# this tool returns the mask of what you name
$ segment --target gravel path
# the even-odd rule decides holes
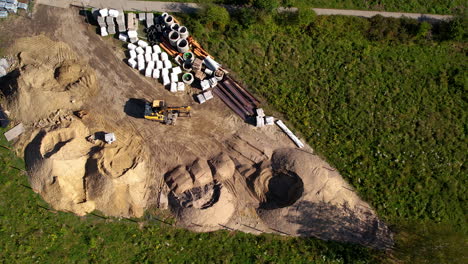
[[[38,3],[48,5],[65,8],[70,5],[102,8],[106,7],[111,8],[122,9],[130,11],[141,11],[176,12],[192,13],[199,9],[200,5],[193,3],[167,2],[143,1],[111,0],[47,0],[37,0]],[[390,12],[370,11],[335,9],[312,8],[319,15],[343,15],[348,16],[371,17],[376,15],[380,15],[386,17],[393,17],[397,18],[406,17],[416,19],[420,21],[428,21],[430,22],[449,19],[453,16],[447,15],[421,14],[417,13]],[[279,12],[292,12],[297,11],[297,8],[280,8]]]

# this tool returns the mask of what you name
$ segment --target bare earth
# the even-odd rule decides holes
[[[194,89],[179,95],[172,94],[154,80],[144,77],[124,63],[123,43],[117,40],[98,36],[95,27],[87,24],[76,8],[64,9],[38,5],[32,20],[17,18],[0,24],[0,30],[6,34],[8,52],[16,62],[14,69],[0,84],[0,88],[7,98],[2,103],[16,121],[23,122],[27,131],[15,144],[19,154],[24,156],[27,165],[31,187],[56,209],[83,215],[98,209],[109,216],[141,217],[146,209],[167,207],[176,217],[178,226],[201,232],[223,229],[236,230],[258,234],[264,232],[295,236],[313,236],[328,240],[352,242],[378,248],[389,248],[393,243],[392,234],[368,204],[360,199],[339,173],[319,157],[308,146],[300,150],[275,126],[256,128],[245,123],[235,115],[217,98],[201,106],[193,102]],[[172,105],[192,105],[192,118],[179,118],[176,126],[167,126],[141,118],[141,100],[163,99]],[[118,141],[108,146],[99,139],[103,132],[114,132]],[[87,114],[83,116],[75,113],[83,109]],[[97,140],[86,140],[91,135],[95,135]],[[21,27],[24,31],[9,30]]]

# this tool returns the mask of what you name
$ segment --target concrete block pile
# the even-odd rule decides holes
[[[18,11],[18,9],[22,9],[27,10],[28,8],[28,6],[29,0],[28,3],[22,2],[18,2],[18,0],[0,0],[0,18],[7,18],[10,12],[11,13],[15,13],[15,15]]]
[[[114,9],[109,9],[106,8],[102,9],[92,9],[92,13],[100,28],[101,37],[102,36],[114,35],[118,32],[125,32],[126,30],[125,24],[124,15],[123,11],[121,11]],[[127,40],[126,34],[124,35],[119,35],[119,39],[123,39]]]
[[[220,68],[221,65],[208,56],[201,59],[190,51],[189,34],[188,30],[185,26],[179,25],[173,17],[166,13],[156,17],[153,13],[129,13],[125,15],[122,11],[104,8],[93,10],[93,12],[101,30],[101,36],[106,36],[110,34],[118,34],[118,38],[122,41],[130,43],[127,46],[128,59],[127,62],[129,66],[139,71],[147,77],[152,78],[159,81],[172,93],[184,92],[187,85],[192,85],[194,81],[199,82],[203,92],[196,96],[198,103],[205,103],[213,98],[212,89],[224,78],[224,72]],[[158,43],[161,37],[167,39],[160,45],[151,45],[146,41],[140,40],[138,36],[138,27],[140,22],[144,23],[148,29],[148,39],[153,43]],[[158,34],[158,38],[152,38],[150,32]],[[174,66],[170,58],[174,57],[174,60],[177,65]],[[167,45],[171,45],[172,49],[167,49]]]
[[[259,108],[255,109],[255,111],[256,116],[255,117],[256,123],[256,127],[262,127],[266,125],[273,125],[274,123],[274,117],[270,116],[265,116],[264,110],[262,108]]]
[[[167,53],[161,50],[160,46],[156,45],[151,46],[146,42],[142,40],[138,40],[135,44],[131,43],[127,44],[129,57],[128,60],[128,65],[144,74],[145,76],[159,81],[171,92],[176,93],[185,91],[185,83],[180,76],[182,74],[182,70],[179,65],[174,67]]]

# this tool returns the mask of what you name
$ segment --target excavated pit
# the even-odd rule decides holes
[[[290,206],[292,205],[302,196],[304,189],[303,181],[301,179],[296,173],[289,171],[282,171],[278,172],[274,172],[269,180],[264,194],[265,200],[261,202],[259,208],[268,210]]]

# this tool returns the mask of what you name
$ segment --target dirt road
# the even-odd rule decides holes
[[[38,0],[39,3],[58,7],[66,7],[70,5],[102,8],[106,7],[111,8],[122,9],[130,11],[144,11],[167,12],[180,12],[189,13],[196,12],[196,10],[200,9],[200,5],[193,3],[167,2],[143,1],[110,0],[83,0],[79,1],[75,0]],[[370,17],[377,15],[380,15],[384,17],[391,17],[398,18],[405,17],[415,19],[421,21],[430,21],[448,20],[453,16],[447,15],[425,14],[397,12],[371,11],[356,10],[336,9],[312,8],[316,13],[318,15],[342,15],[347,16]],[[279,12],[292,12],[297,11],[297,8],[279,8]]]

